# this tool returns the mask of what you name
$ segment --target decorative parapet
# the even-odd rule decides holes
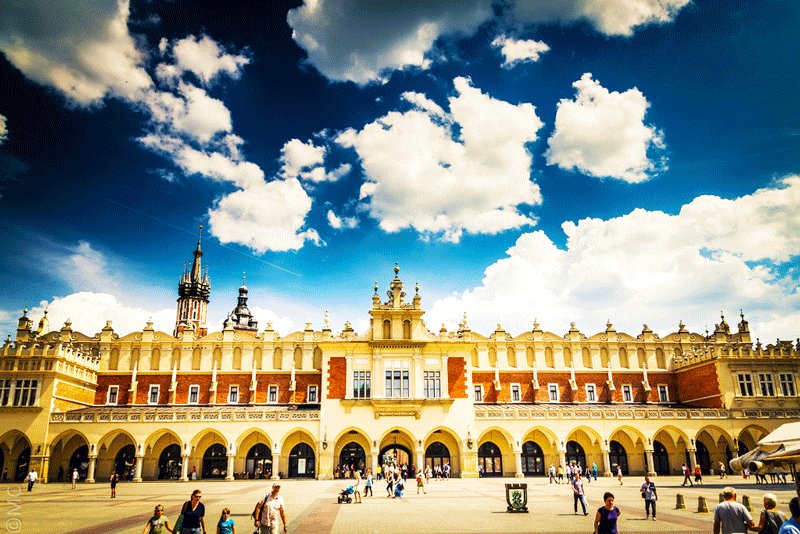
[[[475,405],[475,420],[515,419],[530,420],[571,420],[588,419],[592,420],[657,419],[771,419],[800,419],[800,409],[734,409],[730,410],[697,408],[639,407],[590,407],[582,408],[538,405],[534,407],[529,407],[510,405]]]
[[[168,407],[153,409],[125,408],[126,407],[112,408],[104,407],[99,409],[91,408],[50,414],[50,423],[124,423],[177,422],[215,421],[318,421],[321,413],[317,410],[294,410],[287,407],[248,407],[219,409],[199,407]]]

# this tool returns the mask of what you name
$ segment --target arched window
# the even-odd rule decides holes
[[[487,477],[501,477],[503,473],[502,460],[502,455],[500,449],[492,442],[486,442],[478,448],[478,463],[482,470],[482,476]]]
[[[109,361],[109,370],[118,370],[119,362],[119,354],[120,352],[118,348],[115,348],[111,350]]]
[[[644,368],[646,365],[646,357],[645,352],[642,348],[638,348],[637,351],[637,356],[638,364],[640,368]]]
[[[553,351],[551,347],[546,347],[545,352],[545,366],[548,368],[555,368],[554,356]]]
[[[222,353],[220,347],[216,347],[213,351],[212,356],[212,368],[215,368],[219,370],[222,368]]]
[[[619,349],[619,353],[620,367],[623,368],[629,368],[629,361],[627,351],[624,347]]]
[[[160,348],[157,347],[152,350],[151,356],[150,367],[151,370],[159,370],[160,366],[161,353]]]
[[[164,448],[159,458],[157,475],[157,479],[162,480],[176,480],[180,479],[182,462],[180,445],[172,444]]]
[[[207,448],[203,456],[202,473],[202,478],[206,479],[211,478],[225,478],[227,474],[227,450],[225,446],[221,444],[214,444]]]
[[[302,369],[303,357],[303,351],[301,347],[297,347],[294,349],[293,360],[294,368],[300,370],[298,369]]]
[[[383,321],[383,338],[386,339],[391,339],[391,320],[387,319]]]
[[[656,349],[656,364],[658,368],[662,369],[666,369],[666,361],[664,352],[661,348],[657,348],[659,349]]]
[[[571,349],[568,347],[564,347],[563,350],[563,355],[564,365],[567,367],[573,367],[572,353]]]
[[[292,448],[289,457],[289,468],[288,470],[290,478],[315,478],[315,455],[313,449],[305,443],[300,443]]]
[[[409,320],[404,320],[403,323],[403,339],[411,339],[411,321]]]
[[[472,359],[471,357],[472,363],[471,361],[473,369],[474,368],[478,368],[479,366],[479,357],[477,349],[473,348],[472,351]]]
[[[427,448],[425,454],[425,466],[430,467],[433,472],[437,466],[444,470],[444,466],[450,464],[450,455],[449,450],[442,442],[433,442]]]
[[[628,463],[627,454],[625,448],[617,441],[611,440],[609,447],[609,459],[611,466],[612,474],[616,475],[617,465],[621,468],[623,474],[628,476]]]
[[[509,367],[511,367],[516,368],[517,366],[516,353],[514,348],[510,346],[507,350],[507,359]]]
[[[275,347],[273,354],[273,369],[278,370],[282,369],[283,363],[283,353],[281,347]]]
[[[192,370],[200,370],[201,366],[201,351],[200,347],[195,347],[192,354]]]
[[[258,479],[271,477],[272,473],[272,462],[273,462],[271,449],[265,443],[258,443],[250,448],[246,457],[245,470],[249,477]]]
[[[567,444],[566,455],[566,459],[567,463],[577,463],[585,468],[587,464],[586,463],[586,457],[584,449],[575,440],[570,440]]]
[[[526,476],[545,475],[544,458],[543,451],[539,445],[532,441],[528,441],[523,444],[521,453],[522,461],[522,471]]]
[[[241,347],[235,347],[233,353],[232,369],[236,370],[242,370],[242,351]]]
[[[313,353],[313,368],[317,370],[322,370],[322,359],[323,355],[320,347],[315,347]]]
[[[589,349],[585,347],[582,349],[582,353],[583,367],[589,369],[593,367],[592,361],[592,357]]]
[[[535,357],[533,349],[531,347],[527,347],[526,350],[526,359],[529,367],[533,367],[535,363]]]
[[[139,356],[140,352],[138,348],[133,348],[130,354],[130,370],[134,370],[134,367],[139,368]]]
[[[495,348],[491,347],[492,348],[489,348],[488,354],[489,366],[493,368],[497,367],[497,356]]]
[[[253,360],[255,368],[259,370],[263,369],[263,350],[260,346],[254,348],[253,355]]]
[[[603,368],[607,368],[609,364],[609,354],[607,348],[603,347],[600,351],[601,365]]]
[[[172,352],[171,362],[170,365],[170,369],[176,368],[179,370],[180,368],[181,352],[179,348],[175,348]]]

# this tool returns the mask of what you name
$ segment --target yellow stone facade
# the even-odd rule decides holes
[[[88,482],[107,480],[113,469],[132,480],[264,477],[333,477],[342,463],[375,470],[386,451],[413,465],[450,465],[453,476],[542,476],[550,465],[578,461],[608,475],[620,465],[625,473],[677,474],[683,462],[713,470],[785,422],[800,420],[797,376],[800,372],[800,352],[792,341],[754,347],[744,315],[734,333],[723,318],[710,335],[691,333],[683,326],[662,338],[645,326],[636,336],[616,331],[610,323],[604,331],[587,337],[573,324],[565,334],[542,331],[536,323],[531,330],[512,337],[500,327],[487,336],[471,331],[465,317],[457,331],[428,331],[418,287],[408,300],[397,267],[385,298],[373,292],[370,330],[358,335],[348,324],[337,334],[326,324],[280,336],[268,324],[265,330],[238,329],[230,319],[222,331],[203,334],[204,324],[176,329],[177,336],[147,327],[120,337],[110,323],[94,336],[73,331],[70,324],[50,332],[45,317],[37,330],[24,312],[16,335],[0,349],[0,459],[9,479],[22,478],[33,465],[46,482],[68,477],[74,466]]]

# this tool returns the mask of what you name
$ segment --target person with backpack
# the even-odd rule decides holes
[[[777,498],[775,494],[771,493],[764,493],[763,498],[764,510],[761,511],[760,518],[758,525],[754,526],[751,530],[765,534],[777,534],[782,524],[788,520],[784,513],[777,510]]]
[[[614,504],[614,496],[610,491],[603,494],[604,505],[597,510],[594,522],[594,534],[618,534],[617,525],[617,521],[622,512]]]
[[[646,519],[650,519],[651,515],[651,508],[652,510],[652,520],[656,521],[656,504],[657,498],[656,485],[651,481],[649,476],[645,476],[645,480],[640,489],[643,498],[645,502]]]
[[[271,492],[258,502],[251,516],[254,520],[256,531],[260,534],[278,534],[280,526],[278,516],[283,525],[283,533],[287,533],[287,525],[285,513],[285,503],[283,498],[279,493],[281,487],[279,483],[273,484]]]

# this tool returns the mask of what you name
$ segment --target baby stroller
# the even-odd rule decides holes
[[[342,489],[338,496],[338,504],[345,503],[352,503],[353,496],[354,492],[354,487],[355,486],[351,485],[343,489]]]

